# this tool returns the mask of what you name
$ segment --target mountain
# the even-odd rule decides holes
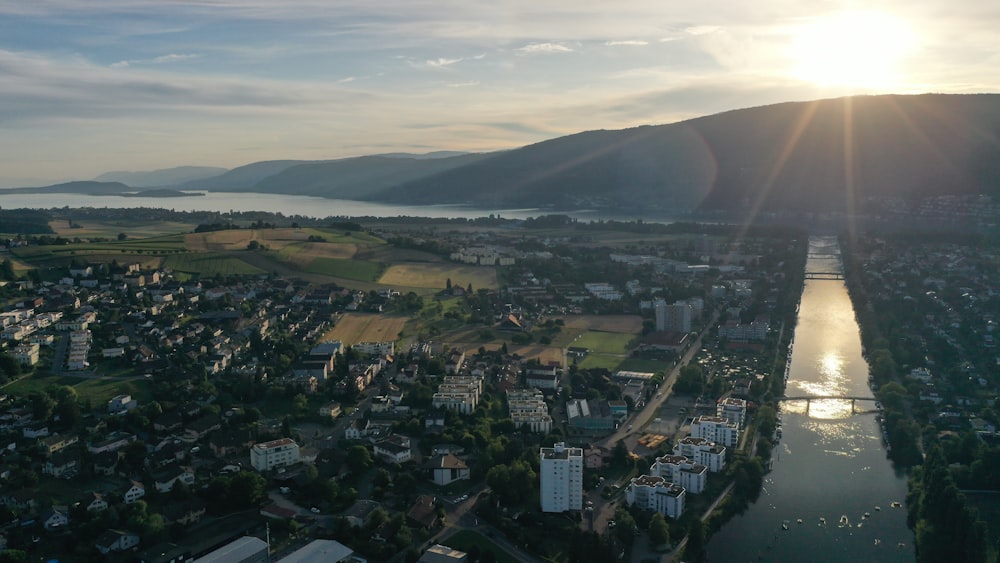
[[[374,200],[413,203],[463,203],[486,208],[545,207],[564,209],[599,206],[629,211],[751,210],[839,211],[862,208],[870,198],[985,193],[1000,195],[1000,94],[913,96],[866,96],[780,104],[732,111],[673,124],[614,131],[591,131],[559,138],[494,155],[468,165],[390,188],[375,195]]]
[[[14,193],[70,193],[92,195],[119,195],[125,192],[135,191],[130,186],[118,182],[78,181],[72,181],[48,186],[12,188],[7,192]]]
[[[250,188],[263,179],[278,173],[295,165],[310,162],[299,160],[275,160],[257,162],[234,168],[220,175],[204,179],[189,181],[177,186],[186,189],[197,189],[210,191],[235,192],[251,191]],[[296,193],[292,191],[279,193]]]
[[[217,176],[226,172],[226,168],[195,166],[183,166],[151,171],[116,171],[108,172],[97,177],[94,181],[107,182],[120,182],[136,188],[174,186],[188,182]]]
[[[401,184],[474,163],[488,156],[479,154],[463,154],[459,156],[435,158],[413,158],[402,156],[368,156],[329,161],[299,164],[261,180],[245,191],[273,193],[286,193],[343,199],[366,199],[374,194]]]

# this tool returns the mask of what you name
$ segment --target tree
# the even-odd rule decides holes
[[[126,240],[127,236],[124,232],[120,232],[117,236],[117,240],[119,241],[123,241]]]
[[[665,544],[670,540],[669,527],[663,515],[659,513],[655,513],[651,518],[647,530],[650,540],[651,545],[656,548]]]
[[[687,538],[688,538],[684,553],[684,558],[689,561],[696,562],[700,562],[705,560],[706,536],[704,525],[700,518],[694,518],[689,526]]]
[[[346,455],[346,462],[352,473],[356,475],[360,475],[369,469],[373,465],[373,460],[370,452],[364,445],[355,445],[348,449]]]

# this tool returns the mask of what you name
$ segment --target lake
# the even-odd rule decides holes
[[[479,218],[492,214],[511,219],[523,219],[556,213],[587,221],[601,219],[635,220],[634,216],[599,210],[555,211],[535,208],[521,209],[481,209],[458,205],[400,205],[293,195],[227,192],[206,192],[201,196],[160,198],[149,197],[98,196],[78,194],[51,194],[5,193],[0,189],[0,208],[24,208],[47,209],[68,207],[73,208],[160,208],[178,211],[213,211],[224,213],[231,211],[264,211],[280,213],[286,216],[299,216],[315,218],[338,217],[392,217],[405,216],[439,218]],[[666,219],[658,222],[672,222]]]

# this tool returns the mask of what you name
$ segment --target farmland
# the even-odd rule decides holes
[[[353,345],[359,342],[378,341],[395,341],[409,318],[402,316],[388,316],[373,314],[347,313],[339,316],[334,327],[323,336],[320,340],[339,340],[345,345]]]
[[[498,283],[495,269],[446,263],[440,264],[400,264],[390,266],[378,281],[384,285],[431,289],[444,289],[449,278],[454,285],[464,287],[471,284],[474,288],[498,288]]]
[[[264,273],[264,271],[242,260],[237,256],[228,253],[212,252],[205,252],[201,253],[192,253],[168,256],[164,261],[163,267],[189,274],[196,274],[204,276],[227,275],[248,275]]]

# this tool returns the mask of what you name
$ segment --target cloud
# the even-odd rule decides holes
[[[433,68],[441,68],[453,65],[460,62],[464,60],[463,58],[436,58],[438,59],[424,61],[426,65]]]
[[[200,58],[200,55],[194,54],[176,54],[172,53],[172,54],[165,55],[153,58],[151,62],[156,64],[160,64],[177,62]]]
[[[574,50],[560,43],[555,43],[547,42],[545,43],[532,43],[516,49],[519,52],[525,54],[550,53],[562,53],[571,52]]]
[[[648,42],[643,40],[618,40],[614,41],[609,41],[605,42],[605,46],[644,46],[648,45]]]
[[[448,87],[455,88],[460,88],[477,86],[481,83],[478,81],[465,81],[467,82],[453,83],[448,84]]]

